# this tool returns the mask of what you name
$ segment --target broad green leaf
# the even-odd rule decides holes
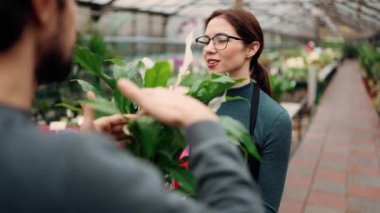
[[[174,179],[176,181],[180,184],[180,188],[186,193],[190,195],[195,195],[196,193],[196,183],[192,175],[189,170],[186,169],[179,166],[176,166],[168,169],[169,173]]]
[[[71,110],[75,112],[81,113],[82,111],[82,109],[71,104],[67,103],[61,103],[57,104],[54,106],[66,108]]]
[[[99,91],[101,90],[96,87],[97,86],[92,85],[86,81],[78,79],[72,81],[76,81],[81,87],[84,92],[86,92],[90,91],[94,92],[96,96],[103,96],[103,92]]]
[[[172,159],[178,159],[180,154],[186,145],[187,144],[185,140],[184,134],[181,130],[180,128],[176,127],[169,126],[163,125],[163,126],[160,132],[159,138],[160,142],[157,148],[158,151],[161,151],[169,153],[172,157]]]
[[[124,114],[129,114],[136,113],[137,109],[130,100],[123,95],[119,90],[114,90],[113,92],[114,102],[119,111]]]
[[[168,171],[168,168],[175,167],[176,165],[180,165],[178,158],[173,158],[173,156],[165,150],[157,150],[153,158],[151,158],[151,162],[153,163],[160,168],[161,172],[165,175],[163,176],[167,176],[166,180],[168,183],[172,183],[172,182],[173,176],[172,178]]]
[[[142,79],[139,72],[136,64],[135,63],[131,63],[124,67],[115,67],[114,70],[114,75],[115,81],[122,78],[128,78],[139,86],[143,85],[142,84]],[[121,93],[119,90],[113,90],[113,96],[115,104],[119,110],[123,113],[127,114],[134,113],[137,111],[137,107],[127,98],[123,95]]]
[[[92,52],[87,48],[81,47],[77,47],[75,50],[75,54],[74,58],[75,62],[79,64],[84,70],[91,74],[96,76],[100,76],[102,71],[102,60],[97,55]]]
[[[207,79],[208,79],[209,75],[208,76],[207,72],[195,72],[197,73],[192,72],[184,76],[183,77],[181,82],[180,85],[183,86],[191,88],[190,91],[196,91],[199,87],[200,84]]]
[[[104,60],[104,62],[109,62],[117,66],[123,67],[126,66],[126,62],[124,60],[120,59],[106,59],[108,60]]]
[[[227,134],[233,140],[239,141],[242,146],[248,151],[248,153],[257,159],[260,160],[260,156],[258,150],[247,129],[239,122],[227,116],[220,116],[219,119]]]
[[[167,83],[170,78],[172,74],[172,69],[170,63],[167,61],[160,61],[155,63],[155,64],[152,68],[147,70],[145,74],[144,85],[146,87],[166,87]]]
[[[119,79],[124,78],[128,78],[128,73],[126,69],[127,68],[121,67],[114,67],[113,70],[113,74],[114,78],[118,80]]]
[[[197,88],[193,87],[191,89],[189,93],[190,96],[194,97],[199,100],[206,104],[207,104],[216,96],[220,96],[226,90],[230,88],[234,85],[242,81],[242,79],[233,79],[226,75],[217,74],[213,74],[201,82]]]
[[[248,158],[248,153],[246,149],[245,148],[245,147],[239,145],[241,144],[238,144],[239,149],[241,152],[243,156],[243,158],[247,160]]]
[[[102,73],[101,72],[100,77],[112,90],[116,90],[118,89],[116,85],[117,85],[116,79],[113,78],[104,73]]]
[[[170,153],[165,149],[161,150],[158,148],[156,153],[155,159],[152,160],[160,166],[160,167],[165,168],[173,165],[174,163],[177,159],[173,158],[173,155]],[[164,141],[160,141],[161,143]]]
[[[109,51],[108,51],[106,42],[104,41],[103,37],[97,34],[94,34],[90,39],[88,43],[88,46],[91,51],[92,52],[98,55],[100,58],[102,60],[106,58]]]
[[[129,63],[126,67],[126,71],[125,69],[126,75],[125,77],[129,79],[139,86],[142,87],[143,85],[143,76],[140,71],[144,65],[140,62],[135,62],[133,63]]]
[[[152,118],[147,116],[140,116],[135,120],[130,122],[129,125],[129,129],[134,139],[132,143],[140,143],[142,146],[141,153],[141,157],[149,159],[153,156],[156,150],[157,145],[160,141],[158,140],[161,128],[162,125],[158,122]]]
[[[270,81],[272,96],[276,101],[280,101],[282,96],[285,92],[290,91],[295,86],[292,86],[291,81],[290,81],[282,76],[275,75],[271,75],[269,79]]]
[[[115,107],[113,103],[105,99],[100,97],[96,97],[95,99],[89,99],[80,101],[81,104],[84,104],[89,106],[96,110],[105,114],[108,115],[120,114],[121,112]]]

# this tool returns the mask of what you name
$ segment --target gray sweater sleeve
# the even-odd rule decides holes
[[[199,192],[197,198],[184,198],[181,194],[164,190],[163,182],[158,171],[147,163],[132,157],[108,143],[97,141],[86,140],[78,142],[77,148],[68,161],[67,181],[65,192],[66,207],[68,212],[134,212],[145,213],[152,212],[157,213],[186,212],[224,212],[229,213],[250,212],[264,212],[255,184],[251,180],[247,169],[243,167],[244,163],[237,148],[228,143],[222,127],[215,122],[203,121],[190,126],[186,131],[187,139],[191,148],[190,159],[191,171],[197,180]],[[99,150],[99,146],[104,147]]]

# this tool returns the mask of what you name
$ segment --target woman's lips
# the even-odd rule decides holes
[[[208,68],[213,68],[219,64],[220,60],[212,59],[207,59],[207,64]]]

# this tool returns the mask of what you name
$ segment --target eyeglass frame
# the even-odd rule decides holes
[[[244,41],[244,39],[238,37],[227,35],[229,34],[222,33],[218,33],[211,38],[207,35],[204,35],[199,37],[195,39],[196,44],[204,45],[203,46],[203,48],[207,46],[212,40],[213,44],[213,47],[217,50],[223,50],[227,48],[229,40],[231,39]],[[226,36],[227,38],[225,47],[221,49],[219,49],[215,47],[215,43],[214,39],[219,36]],[[199,42],[199,38],[200,39],[203,38],[207,38],[210,40],[207,43],[207,44],[204,42]]]

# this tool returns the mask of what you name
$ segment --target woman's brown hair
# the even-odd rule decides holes
[[[224,10],[217,10],[212,13],[206,20],[205,25],[207,28],[208,23],[213,19],[217,17],[221,17],[231,24],[239,36],[243,39],[246,44],[250,44],[255,41],[259,42],[260,46],[257,52],[252,58],[250,62],[250,66],[251,78],[255,80],[260,88],[271,97],[271,90],[269,80],[269,75],[267,69],[258,62],[258,59],[262,52],[264,45],[264,39],[262,30],[260,25],[255,16],[251,13],[245,10],[241,9],[226,9]]]

